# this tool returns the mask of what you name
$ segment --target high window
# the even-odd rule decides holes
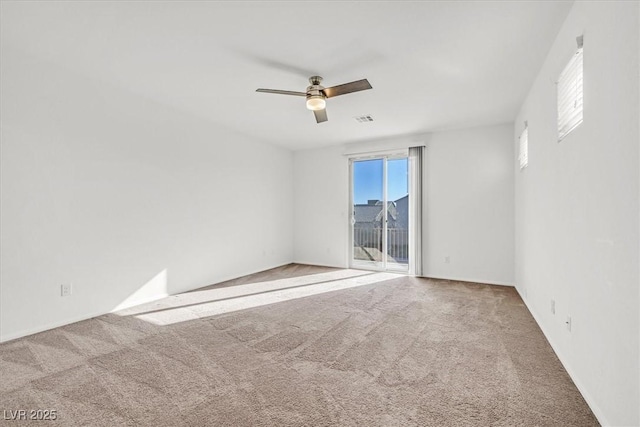
[[[581,35],[577,40],[578,42],[578,48],[560,75],[557,84],[558,136],[558,141],[563,140],[567,135],[581,124],[583,120],[583,40]]]
[[[520,170],[526,167],[528,163],[528,126],[525,121],[525,127],[519,139],[519,158]]]

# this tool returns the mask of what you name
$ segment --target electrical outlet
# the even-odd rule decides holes
[[[450,262],[450,256],[445,256],[444,259],[444,263],[445,263],[449,264]]]
[[[572,327],[572,321],[571,316],[567,316],[566,325],[568,331],[571,331]]]
[[[555,309],[555,300],[551,299],[550,304],[550,310],[552,314],[555,314],[556,310]]]
[[[61,295],[62,297],[69,296],[72,294],[72,284],[70,283],[66,283],[68,284],[62,284],[61,287]]]

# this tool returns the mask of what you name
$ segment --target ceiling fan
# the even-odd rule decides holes
[[[327,88],[320,85],[323,77],[317,76],[313,76],[308,79],[311,85],[307,87],[306,92],[267,89],[259,88],[256,92],[270,93],[287,95],[300,96],[306,97],[306,107],[314,113],[317,123],[328,121],[326,110],[326,99],[334,97],[364,90],[373,89],[367,79],[364,79]]]

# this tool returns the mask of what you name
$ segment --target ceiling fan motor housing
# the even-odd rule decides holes
[[[324,98],[325,96],[323,92],[324,87],[320,85],[321,80],[322,82],[322,77],[316,76],[312,76],[314,77],[309,78],[311,85],[307,87],[306,94],[307,92],[307,99],[314,97],[320,97]]]
[[[312,86],[308,86],[306,91],[308,100],[311,97],[316,97],[320,96],[324,98],[325,96],[323,92],[321,91],[325,88],[324,87],[320,85],[310,85]]]

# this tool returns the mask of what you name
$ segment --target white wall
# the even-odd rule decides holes
[[[289,151],[264,144],[99,81],[95,81],[53,64],[7,49],[2,50],[1,293],[0,339],[5,340],[110,311],[114,308],[205,285],[287,263],[292,261],[292,155]],[[62,298],[59,294],[61,283],[73,283],[73,295]]]
[[[426,165],[427,184],[425,221],[426,235],[424,268],[426,276],[479,282],[510,285],[514,285],[514,192],[512,159],[513,155],[513,124],[507,125],[437,133],[432,134],[427,144]],[[448,255],[450,262],[444,263]]]
[[[529,166],[521,172],[517,168],[516,152],[512,161],[516,172],[516,279],[517,287],[568,371],[603,425],[639,425],[639,302],[638,248],[639,238],[638,209],[639,169],[638,92],[638,2],[576,2],[553,45],[517,118],[514,142],[521,131],[524,120],[529,122]],[[575,50],[575,37],[584,33],[584,123],[561,142],[557,143],[555,81]],[[571,332],[564,326],[568,315],[573,319]],[[556,315],[551,314],[550,302],[553,298],[556,305]]]
[[[349,197],[348,159],[342,155],[343,149],[340,145],[326,148],[300,151],[294,152],[294,261],[299,263],[340,267],[348,267],[348,257],[347,253],[349,225],[348,221]]]
[[[512,125],[501,125],[458,131],[442,132],[399,140],[375,141],[321,149],[294,152],[295,209],[294,258],[296,262],[343,267],[347,266],[349,257],[348,236],[349,181],[348,158],[342,154],[395,148],[423,143],[426,147],[424,266],[424,276],[504,284],[513,284],[513,179],[512,158],[513,154]],[[444,264],[444,255],[450,256],[451,263]]]

